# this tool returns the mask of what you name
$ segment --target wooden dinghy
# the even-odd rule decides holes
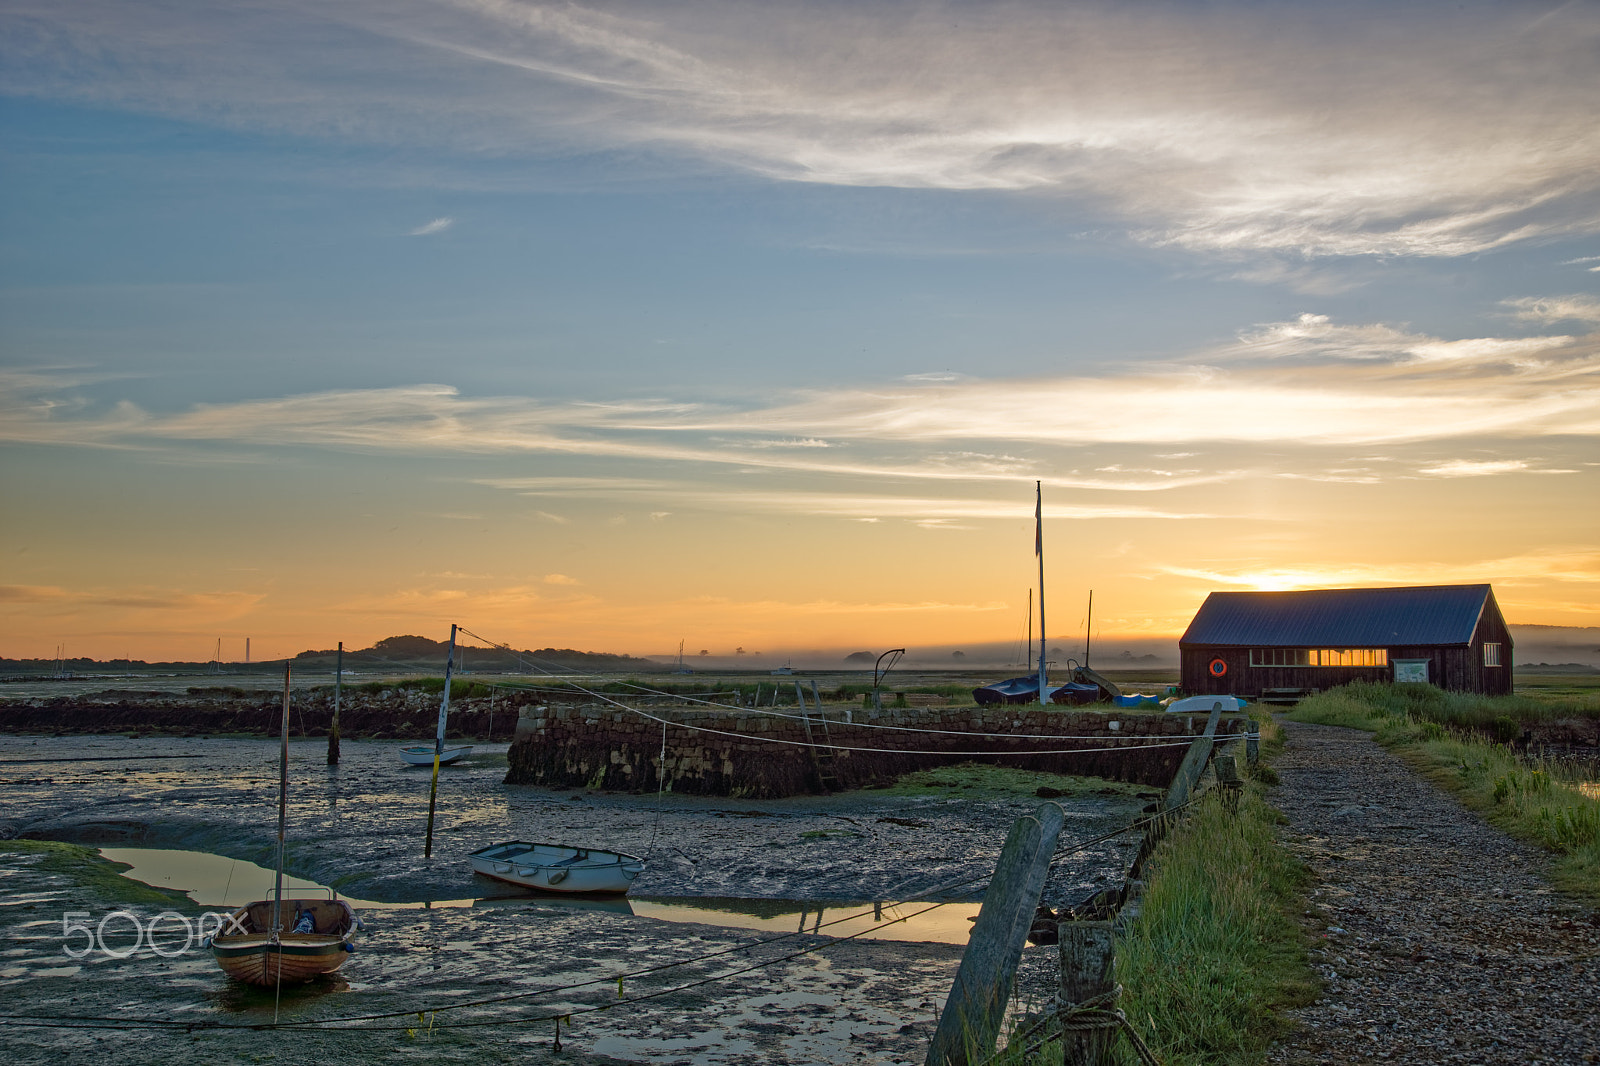
[[[302,984],[338,970],[354,950],[349,938],[356,919],[348,903],[338,899],[285,899],[281,900],[281,931],[274,932],[274,901],[255,901],[233,912],[218,935],[208,939],[208,945],[219,965],[231,977],[255,986],[272,987],[279,984]],[[311,932],[292,931],[310,925]]]
[[[403,760],[412,765],[432,765],[436,749],[432,744],[401,747],[400,753]],[[454,745],[444,747],[438,759],[441,765],[452,763],[471,754],[473,750],[472,745]]]
[[[552,844],[514,841],[495,844],[471,853],[470,860],[474,871],[490,877],[538,890],[566,894],[625,894],[645,867],[644,859],[617,852]]]

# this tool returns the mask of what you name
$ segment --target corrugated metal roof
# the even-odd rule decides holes
[[[1484,605],[1492,597],[1491,586],[1484,584],[1390,588],[1313,590],[1286,592],[1211,592],[1179,642],[1183,645],[1287,646],[1344,648],[1458,644],[1469,643]]]

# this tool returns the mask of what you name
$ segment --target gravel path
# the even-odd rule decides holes
[[[1274,1063],[1600,1063],[1600,915],[1557,895],[1539,875],[1542,854],[1489,826],[1358,731],[1286,722],[1287,746],[1275,765],[1282,779],[1273,799],[1289,820],[1286,840],[1317,876],[1307,920],[1326,933],[1311,959],[1328,984],[1320,1001],[1293,1014],[1299,1027],[1268,1055]]]

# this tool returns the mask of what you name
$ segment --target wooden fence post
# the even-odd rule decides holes
[[[1238,799],[1244,783],[1239,775],[1235,757],[1231,755],[1217,755],[1213,761],[1218,786],[1221,790],[1224,804],[1230,812],[1237,810]]]
[[[1060,1000],[1063,1013],[1068,1013],[1073,1006],[1106,997],[1097,1005],[1106,1010],[1116,1009],[1115,990],[1114,923],[1107,921],[1065,921],[1058,924],[1060,951]],[[1063,1066],[1110,1066],[1114,1061],[1113,1049],[1119,1032],[1115,1027],[1063,1032]]]
[[[1187,802],[1194,786],[1198,781],[1210,757],[1221,714],[1222,704],[1220,700],[1214,704],[1203,733],[1193,741],[1173,779],[1162,805],[1162,811],[1171,810]]]
[[[1064,810],[1057,804],[1045,803],[1032,815],[1016,819],[1008,834],[926,1058],[926,1066],[968,1066],[992,1056],[1015,974],[1064,820]]]
[[[1260,731],[1259,726],[1252,724],[1248,729],[1246,737],[1246,762],[1248,767],[1253,768],[1259,763],[1259,751]]]

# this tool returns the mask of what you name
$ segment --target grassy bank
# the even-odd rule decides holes
[[[1260,783],[1247,783],[1235,814],[1225,809],[1217,793],[1207,795],[1192,816],[1172,833],[1152,857],[1142,912],[1117,944],[1119,981],[1126,987],[1122,1007],[1145,1041],[1167,1065],[1260,1062],[1271,1041],[1282,1031],[1281,1011],[1313,1000],[1317,985],[1308,965],[1305,935],[1299,922],[1309,873],[1275,838],[1280,815],[1267,803]],[[1124,1062],[1137,1061],[1124,1046]]]
[[[1564,699],[1539,699],[1520,696],[1495,698],[1443,692],[1430,686],[1357,683],[1307,698],[1290,714],[1292,720],[1353,727],[1374,732],[1376,739],[1496,826],[1551,853],[1549,877],[1561,889],[1600,904],[1600,797],[1592,787],[1586,793],[1576,767],[1519,756],[1505,741],[1515,739],[1529,723],[1556,718],[1600,716],[1600,703],[1592,693]]]

